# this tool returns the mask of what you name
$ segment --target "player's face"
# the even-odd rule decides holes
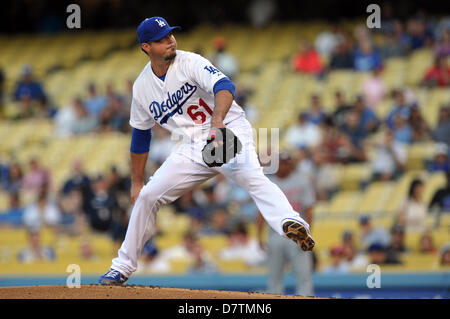
[[[177,42],[172,32],[170,32],[163,38],[157,41],[154,41],[150,43],[150,51],[152,55],[155,55],[160,57],[167,61],[170,61],[174,59],[176,55]]]

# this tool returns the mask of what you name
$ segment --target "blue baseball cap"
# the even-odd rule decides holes
[[[147,18],[141,22],[137,29],[137,33],[138,39],[140,44],[152,41],[158,41],[164,37],[170,32],[175,29],[182,29],[178,26],[171,27],[164,18],[160,17],[153,17]]]

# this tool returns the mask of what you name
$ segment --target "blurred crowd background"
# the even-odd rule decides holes
[[[365,9],[343,6],[333,15],[332,8],[321,13],[306,5],[260,0],[250,2],[241,10],[221,5],[205,14],[202,1],[194,3],[191,16],[179,9],[180,3],[146,5],[138,1],[81,1],[82,27],[79,31],[65,28],[65,7],[57,11],[44,1],[36,7],[27,0],[11,3],[5,12],[14,17],[23,14],[31,24],[10,23],[0,38],[0,274],[64,272],[66,264],[80,263],[86,272],[101,273],[108,267],[124,237],[130,212],[129,144],[130,138],[129,113],[133,81],[147,62],[137,43],[134,26],[147,16],[162,15],[173,25],[182,25],[183,31],[175,34],[179,49],[197,52],[208,58],[237,84],[236,99],[255,128],[280,128],[279,170],[269,178],[285,192],[292,205],[310,222],[317,245],[314,253],[304,253],[268,229],[248,193],[220,175],[186,194],[158,212],[158,233],[144,247],[138,271],[143,274],[166,273],[269,273],[268,292],[283,292],[280,276],[288,263],[298,279],[297,294],[315,294],[310,278],[314,272],[336,274],[366,271],[366,266],[374,263],[396,271],[439,271],[450,266],[450,16],[432,6],[429,10],[402,2],[381,4],[381,29],[369,29],[366,25]],[[146,177],[150,177],[167,157],[175,143],[165,129],[154,126]]]

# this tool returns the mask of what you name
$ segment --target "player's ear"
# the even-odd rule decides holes
[[[148,55],[149,55],[150,49],[150,44],[148,43],[142,43],[141,46],[141,50]]]

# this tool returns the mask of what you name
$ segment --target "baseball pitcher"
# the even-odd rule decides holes
[[[243,110],[234,100],[235,86],[224,74],[203,57],[194,53],[177,50],[177,43],[172,31],[180,27],[171,27],[163,17],[152,17],[144,20],[136,30],[141,49],[149,56],[150,60],[134,83],[130,119],[130,124],[133,128],[130,148],[131,158],[131,176],[132,180],[131,197],[134,204],[125,239],[118,252],[118,257],[113,259],[111,269],[100,278],[99,283],[105,285],[121,285],[136,271],[138,258],[145,242],[150,238],[155,229],[156,214],[161,205],[167,204],[175,200],[187,191],[220,173],[237,183],[248,191],[264,218],[274,231],[283,236],[291,239],[304,250],[313,250],[314,242],[310,234],[309,226],[292,207],[281,190],[265,176],[258,160],[252,129]],[[151,128],[157,123],[182,139],[167,159],[148,181],[144,183],[144,170],[150,149]]]

